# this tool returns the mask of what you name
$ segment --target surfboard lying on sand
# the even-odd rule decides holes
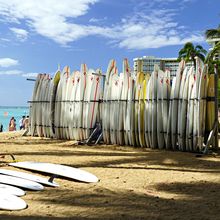
[[[0,174],[0,183],[8,184],[10,185],[17,186],[23,188],[25,188],[31,190],[39,191],[44,189],[44,188],[41,184],[28,180],[27,180],[20,178],[11,176],[3,175]]]
[[[27,206],[26,202],[22,199],[14,195],[13,195],[6,193],[1,193],[0,200],[0,209],[7,210],[21,210],[26,208]]]
[[[13,163],[9,163],[10,166],[12,166],[26,169],[38,171],[52,174],[72,179],[83,182],[92,183],[98,182],[99,180],[96,176],[86,171],[68,166],[57,164],[48,163],[36,162],[26,161],[28,162],[21,162]]]
[[[9,194],[17,196],[21,196],[25,195],[25,191],[24,191],[21,189],[17,187],[12,186],[5,184],[0,184],[0,195],[3,193],[7,192]]]
[[[58,184],[54,182],[50,182],[45,178],[35,175],[23,172],[11,170],[5,169],[0,169],[0,174],[2,174],[16,177],[29,180],[40,183],[41,184],[55,187],[59,186]]]

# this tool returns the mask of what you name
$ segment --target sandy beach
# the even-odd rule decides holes
[[[220,158],[219,154],[200,157],[196,157],[196,154],[188,153],[165,151],[119,146],[76,146],[74,141],[65,141],[37,138],[39,137],[22,137],[21,132],[0,133],[0,139],[1,153],[11,153],[15,156],[17,161],[32,161],[58,163],[74,167],[81,168],[94,174],[101,180],[97,183],[93,184],[88,184],[59,178],[55,181],[60,184],[60,188],[54,188],[46,187],[44,191],[38,192],[28,191],[23,198],[28,203],[28,208],[21,211],[0,211],[0,219],[35,219],[58,219],[147,219],[151,220],[168,219],[220,219],[219,209],[220,211]],[[11,161],[11,157],[0,158],[1,166],[8,169],[16,169],[7,166],[7,162]]]

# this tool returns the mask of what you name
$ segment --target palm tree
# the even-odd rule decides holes
[[[207,39],[220,38],[220,24],[217,29],[210,29],[206,30],[205,35]]]
[[[205,35],[207,39],[208,42],[209,40],[211,44],[212,42],[213,47],[211,51],[208,54],[205,61],[208,64],[209,68],[209,72],[212,73],[214,72],[214,66],[217,65],[219,71],[220,67],[220,56],[219,58],[220,52],[220,40],[219,42],[220,36],[220,24],[217,29],[210,29],[206,30]]]
[[[215,59],[215,56],[220,53],[220,40],[207,55],[206,60],[205,58],[205,63],[211,64],[212,63],[216,61],[217,62],[219,62],[219,60]]]
[[[198,45],[194,46],[193,43],[189,42],[187,42],[184,46],[179,52],[178,60],[184,59],[187,62],[192,61],[194,65],[195,68],[196,66],[196,61],[195,57],[199,57],[203,62],[205,60],[205,56],[207,52],[201,45]]]

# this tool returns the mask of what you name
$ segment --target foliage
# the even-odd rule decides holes
[[[184,46],[179,52],[178,60],[181,61],[179,60],[183,59],[187,62],[192,61],[194,65],[195,68],[196,66],[196,61],[195,57],[199,57],[202,61],[205,61],[205,56],[207,52],[201,45],[198,45],[194,46],[193,43],[189,42],[187,42]]]
[[[207,39],[209,38],[213,39],[211,38],[220,38],[220,24],[217,29],[212,29],[206,30],[205,35]]]

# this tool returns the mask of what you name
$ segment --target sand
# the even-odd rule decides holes
[[[211,219],[215,220],[220,219],[220,155],[212,155],[200,157],[196,157],[196,154],[179,152],[165,151],[117,146],[76,146],[74,141],[62,141],[32,137],[22,137],[20,132],[0,133],[0,139],[1,153],[13,153],[18,161],[32,161],[58,163],[74,167],[81,168],[94,174],[101,180],[97,183],[89,184],[59,178],[55,181],[60,184],[60,188],[54,188],[46,187],[44,191],[38,192],[27,191],[27,194],[22,198],[28,203],[28,208],[21,211],[0,211],[0,219],[35,219],[51,220],[70,219],[147,219],[151,220],[176,219]],[[7,166],[7,162],[11,161],[10,157],[0,158],[1,166],[8,169],[16,169]]]

